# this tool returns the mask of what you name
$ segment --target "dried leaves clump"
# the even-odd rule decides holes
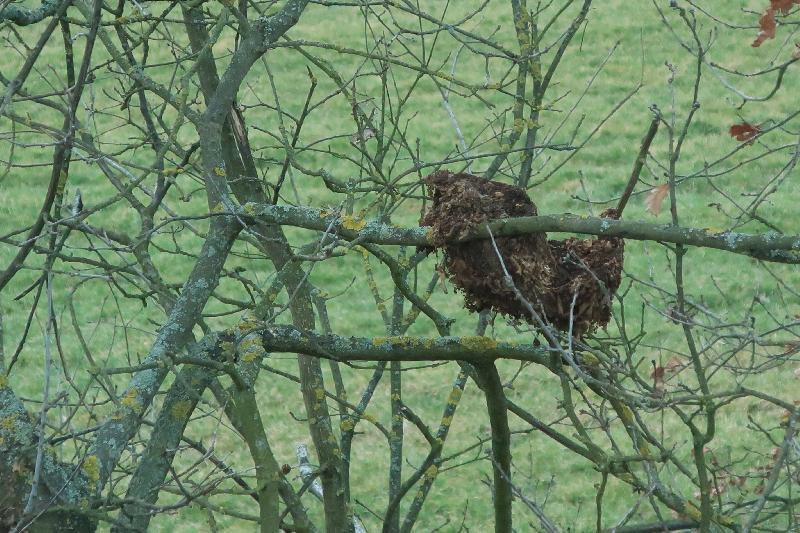
[[[491,309],[502,314],[534,323],[534,319],[525,303],[518,298],[504,280],[504,273],[491,241],[485,239],[449,244],[489,221],[504,218],[538,215],[536,207],[523,189],[465,174],[453,174],[447,171],[438,171],[425,179],[432,197],[432,204],[421,221],[421,226],[432,226],[432,239],[435,246],[445,250],[445,270],[455,286],[465,294],[465,306],[472,311]],[[573,335],[580,336],[598,325],[605,326],[610,319],[611,297],[619,287],[623,260],[623,240],[618,238],[577,239],[573,238],[562,241],[548,241],[545,233],[496,238],[497,247],[517,289],[545,322],[562,331],[569,331],[571,313]],[[608,210],[603,216],[616,219],[616,210]]]

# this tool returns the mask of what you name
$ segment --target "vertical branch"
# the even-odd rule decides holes
[[[402,402],[402,369],[400,361],[391,361],[390,366],[391,423],[389,444],[390,456],[388,497],[391,502],[399,493],[402,481],[403,445],[403,418],[401,414]],[[387,530],[395,533],[400,530],[400,514],[396,512],[389,518],[391,527]]]
[[[46,433],[47,412],[50,406],[50,384],[52,364],[52,336],[55,330],[55,315],[53,305],[53,282],[52,271],[45,271],[47,302],[47,315],[44,336],[44,378],[42,394],[42,404],[39,417],[37,452],[29,496],[23,512],[29,515],[33,510],[34,506],[38,499],[42,473],[42,465]]]
[[[343,461],[343,457],[339,442],[333,430],[329,409],[326,401],[324,380],[319,359],[310,355],[298,354],[299,375],[302,384],[301,389],[307,414],[311,437],[316,449],[320,466],[320,479],[323,489],[323,500],[325,512],[326,531],[348,532],[353,530],[352,511],[349,504],[349,491],[345,487],[346,476]],[[304,279],[290,281],[287,285],[290,294],[295,294],[290,303],[293,322],[299,328],[310,331],[314,329],[314,318],[309,285]]]
[[[416,495],[410,505],[402,525],[401,533],[410,533],[414,526],[426,499],[436,479],[442,450],[444,443],[447,439],[454,415],[458,406],[467,382],[469,378],[467,372],[462,368],[456,377],[442,415],[440,425],[436,434],[436,442],[442,444],[430,452],[430,467],[425,464],[424,479]]]
[[[538,27],[538,13],[535,19],[528,21],[529,29],[530,53],[533,57],[529,61],[531,65],[530,70],[532,81],[532,90],[533,96],[527,122],[515,123],[515,129],[526,128],[525,149],[521,154],[521,168],[515,183],[522,188],[527,188],[530,178],[534,156],[534,150],[540,125],[540,119],[544,94],[542,79],[542,63],[539,45],[542,36]],[[526,13],[527,18],[531,16]]]
[[[619,201],[616,209],[617,213],[617,217],[621,217],[623,212],[639,178],[642,169],[647,159],[649,149],[656,134],[661,120],[660,114],[657,109],[653,109],[654,115],[648,130],[643,139],[628,181]]]
[[[485,174],[485,179],[492,179],[500,169],[507,159],[508,153],[520,138],[523,129],[524,117],[524,109],[526,93],[527,79],[531,61],[530,57],[531,51],[530,20],[525,0],[511,0],[512,13],[519,50],[519,54],[517,58],[517,73],[514,98],[515,99],[512,111],[513,129],[506,139],[501,138],[500,153],[493,160]]]
[[[5,361],[5,353],[4,342],[5,338],[4,321],[4,312],[2,307],[0,307],[0,379],[4,378],[6,372]]]
[[[184,431],[204,389],[210,384],[213,378],[210,371],[204,367],[188,366],[175,376],[175,381],[167,393],[146,448],[128,486],[126,500],[136,502],[124,506],[121,511],[121,518],[125,518],[134,529],[146,532],[152,515],[146,507],[138,504],[139,501],[153,504],[158,500],[158,494],[173,461]],[[117,528],[112,531],[122,531]]]
[[[494,492],[495,532],[500,533],[510,533],[512,529],[512,504],[513,494],[511,484],[511,465],[510,432],[508,422],[506,398],[497,368],[493,362],[476,365],[476,370],[482,375],[488,413],[491,429],[492,453]]]
[[[347,532],[353,529],[352,513],[343,484],[344,479],[340,448],[331,424],[331,419],[325,397],[324,383],[319,359],[306,355],[298,355],[299,374],[303,384],[302,392],[309,420],[310,433],[315,446],[320,464],[320,480],[323,486],[323,497],[325,512],[326,530]]]
[[[422,484],[410,505],[403,523],[402,532],[409,533],[414,525],[431,488],[436,479],[438,471],[438,463],[444,443],[447,438],[456,410],[460,402],[472,368],[464,362],[454,382],[447,400],[436,435],[436,442],[441,444],[435,449],[431,451],[432,458],[431,463],[435,468],[426,474]],[[476,327],[476,336],[484,336],[486,331],[490,313],[487,309],[479,313],[478,323]]]
[[[238,431],[242,434],[254,463],[256,472],[260,530],[263,533],[271,533],[280,530],[279,509],[279,495],[278,490],[282,477],[279,466],[270,447],[263,424],[257,402],[252,388],[239,389],[234,386],[230,392],[229,402],[223,397],[218,397],[218,401],[225,405],[226,414]],[[211,388],[217,396],[221,391],[216,386]]]
[[[333,332],[328,314],[325,298],[320,295],[318,290],[313,290],[312,299],[315,308],[317,309],[317,313],[322,330],[326,334],[332,334]],[[347,400],[347,391],[345,387],[344,380],[339,363],[333,360],[328,360],[329,368],[333,379],[337,397],[345,403]],[[346,406],[343,404],[341,408],[343,416],[347,415],[348,411]]]
[[[35,221],[28,232],[23,244],[7,268],[0,275],[0,292],[6,286],[21,268],[37,241],[54,204],[59,205],[66,182],[72,143],[74,138],[76,123],[75,116],[89,70],[93,48],[100,19],[101,0],[95,0],[91,14],[87,16],[90,26],[82,66],[71,95],[69,109],[64,118],[62,128],[65,133],[65,139],[57,145],[54,151],[50,179],[44,201]],[[0,106],[0,116],[2,116],[17,90],[21,87],[33,67],[36,60],[71,2],[67,0],[60,4],[58,9],[15,79],[10,82]]]
[[[608,477],[608,472],[604,469],[601,473],[601,482],[599,487],[597,490],[595,499],[596,505],[596,533],[602,533],[602,521],[603,499]]]
[[[683,244],[675,244],[675,277],[676,295],[679,318],[690,355],[695,376],[704,399],[700,403],[700,409],[705,410],[706,422],[706,430],[702,432],[691,419],[688,424],[692,435],[693,458],[697,472],[701,499],[699,527],[701,533],[707,533],[710,529],[713,514],[711,495],[712,485],[705,456],[705,445],[713,439],[715,424],[715,409],[714,402],[710,397],[710,390],[704,366],[695,342],[687,312],[684,278],[684,260],[687,250]],[[676,136],[674,89],[674,71],[669,80],[670,90],[673,95],[671,120],[669,126],[669,157],[668,178],[671,220],[674,227],[679,225],[677,198],[676,166],[693,117],[699,108],[699,88],[701,80],[704,49],[696,31],[695,20],[687,18],[685,10],[679,8],[679,13],[693,35],[697,49],[697,54],[692,103],[680,133]]]
[[[388,498],[390,502],[397,497],[401,488],[402,480],[403,446],[403,427],[404,421],[401,412],[403,407],[402,396],[402,362],[393,360],[390,364],[390,402],[391,422],[389,446],[390,450],[389,485]],[[398,335],[403,333],[402,327],[404,306],[404,297],[399,288],[395,287],[394,291],[390,335]],[[400,514],[396,512],[388,518],[390,522],[388,531],[395,533],[400,531]],[[399,262],[404,261],[405,248],[401,248]]]
[[[23,85],[25,81],[34,67],[36,62],[59,22],[72,2],[69,0],[62,0],[57,6],[50,15],[51,19],[40,36],[36,44],[31,50],[28,56],[19,71],[16,77],[7,84],[6,90],[0,103],[0,116],[4,115],[14,96]],[[6,9],[4,5],[0,13]]]
[[[783,441],[779,449],[773,465],[762,492],[755,504],[753,509],[749,516],[745,519],[742,529],[742,533],[750,533],[765,505],[769,497],[774,493],[779,477],[781,471],[791,452],[791,448],[797,446],[796,438],[798,418],[800,420],[800,409],[795,409],[794,413],[791,414],[788,421]]]
[[[248,180],[235,178],[245,175],[241,159],[230,154],[230,143],[221,143],[228,124],[231,106],[242,81],[256,60],[265,52],[268,45],[276,40],[297,22],[309,0],[289,0],[279,12],[269,17],[260,19],[242,39],[225,73],[217,81],[209,63],[206,93],[207,108],[204,114],[205,122],[198,126],[206,175],[210,178],[216,173],[226,176],[227,183],[242,204],[248,201],[268,201],[262,188]],[[344,487],[344,476],[341,451],[332,427],[330,414],[325,398],[325,387],[319,359],[305,355],[298,355],[298,362],[302,393],[309,422],[310,433],[316,449],[321,467],[320,480],[323,486],[326,527],[328,531],[349,531],[353,528],[347,492]],[[314,317],[309,286],[300,268],[296,268],[294,274],[287,277],[286,288],[291,296],[290,307],[294,325],[305,330],[314,330]],[[257,228],[260,240],[276,266],[280,268],[291,260],[292,254],[283,232],[279,228],[261,225]],[[208,184],[209,205],[224,199],[225,187],[213,179]],[[242,138],[236,143],[240,150],[248,150],[246,140]],[[202,26],[189,24],[187,20],[187,26],[202,30]],[[201,44],[202,32],[194,48]],[[236,165],[227,168],[222,163]]]
[[[350,488],[349,479],[352,451],[352,444],[355,433],[356,426],[365,412],[380,381],[387,365],[386,361],[382,361],[377,363],[368,383],[364,390],[358,403],[352,413],[342,417],[341,428],[341,445],[343,468],[343,485],[349,491]]]
[[[232,245],[241,228],[237,222],[226,217],[215,217],[212,221],[202,250],[170,314],[158,334],[148,355],[143,361],[143,365],[153,365],[181,350],[191,335],[191,330],[201,313],[209,297],[219,282],[219,276]],[[98,493],[108,480],[128,442],[141,425],[141,416],[151,404],[168,371],[162,365],[139,371],[131,380],[124,394],[125,400],[114,415],[104,423],[97,433],[87,458],[98,470],[95,489]]]

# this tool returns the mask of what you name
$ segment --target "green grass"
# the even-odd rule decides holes
[[[655,103],[667,117],[674,101],[678,124],[685,118],[691,99],[694,63],[661,22],[652,4],[615,1],[597,3],[574,45],[568,49],[545,104],[552,106],[539,121],[549,129],[565,117],[612,48],[617,48],[555,140],[563,142],[584,116],[577,143],[642,79],[643,86],[563,168],[529,192],[542,213],[598,214],[604,206],[580,201],[611,202],[620,194],[651,116],[647,108]],[[65,371],[81,386],[89,382],[85,360],[70,325],[67,296],[74,289],[78,319],[96,360],[111,367],[132,364],[146,355],[161,315],[155,305],[120,298],[104,280],[57,275],[55,299],[63,337]],[[800,312],[800,302],[755,261],[715,251],[691,249],[686,259],[688,297],[745,329],[752,313],[757,333],[772,329],[771,314],[783,322]],[[597,471],[538,432],[515,435],[513,450],[516,482],[527,496],[541,503],[552,520],[573,531],[593,530]],[[766,104],[738,108],[739,100],[706,72],[699,96],[700,106],[676,172],[690,176],[737,146],[726,129],[743,118],[755,123],[778,119],[797,105],[788,85]],[[492,523],[490,489],[480,481],[491,478],[491,467],[479,450],[452,461],[461,467],[443,470],[422,513],[417,531],[457,531],[462,523],[473,531],[487,530]],[[698,227],[728,229],[732,201],[745,204],[787,160],[786,151],[713,180],[732,200],[725,199],[700,175],[680,182],[677,191],[682,224]],[[333,331],[342,335],[384,335],[386,331],[367,285],[360,253],[316,263],[310,278],[319,289],[338,297],[328,302]],[[640,317],[647,334],[635,354],[642,376],[649,377],[651,360],[664,364],[686,348],[681,329],[662,315],[670,300],[642,283],[634,282],[625,304],[630,335],[637,333]],[[259,406],[279,463],[295,464],[294,445],[309,441],[299,388],[292,382],[264,372],[258,383]],[[336,95],[310,117],[304,128],[301,144],[330,138],[298,158],[309,169],[324,168],[343,181],[358,175],[353,165],[324,150],[357,155],[348,142],[354,130],[349,102]],[[352,485],[355,509],[372,532],[381,526],[367,508],[381,514],[386,504],[388,449],[381,433],[363,421],[353,450]],[[420,159],[431,163],[449,155],[458,141],[434,83],[423,76],[401,118],[411,142],[419,141]],[[0,233],[29,224],[39,207],[49,175],[47,167],[13,169],[0,184]],[[745,431],[749,406],[758,405],[757,419],[776,430],[780,412],[749,400],[734,402],[720,416],[713,448],[756,465],[762,460],[747,450],[770,450],[754,432]],[[435,428],[458,367],[452,364],[409,370],[404,376],[403,401]],[[363,20],[345,9],[310,7],[290,36],[360,49],[364,38]],[[252,466],[244,448],[209,396],[186,434],[213,446],[218,457],[250,476]],[[528,367],[506,393],[545,422],[562,418],[558,380],[541,368]],[[283,111],[296,116],[302,108],[309,80],[299,54],[281,47],[264,56],[272,72]],[[455,417],[444,455],[453,454],[489,436],[484,401],[475,384],[469,384]],[[780,38],[754,50],[749,45],[752,33],[722,29],[715,36],[713,59],[745,71],[763,68],[778,48]],[[632,277],[674,291],[673,260],[658,243],[627,242],[625,269]],[[513,104],[509,97],[484,91],[480,95],[496,106],[489,109],[476,98],[451,95],[451,104],[467,139],[489,140],[486,123],[495,123]],[[267,182],[274,182],[284,153],[275,138],[256,131],[278,132],[277,114],[263,107],[247,111],[251,142]],[[17,394],[35,398],[40,394],[43,308],[41,304],[13,375]],[[103,142],[127,142],[133,128],[116,129],[127,113],[105,100],[102,92],[114,89],[116,76],[101,68],[91,90],[99,114],[92,133]],[[2,297],[7,362],[21,336],[32,298],[12,299],[40,274],[35,269],[22,271]],[[740,380],[789,401],[797,399],[796,358],[770,371]],[[89,208],[115,194],[96,166],[78,163],[72,166],[69,188],[80,187]],[[485,35],[500,27],[496,39],[515,49],[509,5],[493,2],[467,26]],[[763,210],[788,233],[800,232],[800,223],[793,217],[799,189],[787,180]],[[455,320],[453,334],[472,334],[477,319],[463,310],[461,298],[449,284],[446,293],[438,286],[429,303]],[[196,176],[181,175],[167,202],[182,214],[198,214],[208,210]],[[604,524],[612,525],[642,497],[612,477],[605,492]],[[649,186],[665,182],[663,170],[651,164],[624,216],[632,220],[669,222],[668,208],[656,217],[645,211],[644,198]],[[319,179],[294,172],[300,202],[319,207],[338,206],[342,200],[324,189]],[[240,94],[240,105],[275,104],[263,64],[257,63]],[[153,530],[189,531],[206,528],[206,511],[194,506],[180,512],[180,522],[167,513],[152,520]],[[88,220],[99,226],[135,233],[139,219],[123,201]],[[182,284],[192,263],[170,254],[154,254],[167,283]],[[665,443],[690,463],[689,433],[668,416],[663,429]],[[242,266],[259,286],[266,289],[274,273],[266,261],[233,256],[226,267]],[[458,79],[474,84],[485,81],[484,62],[465,52],[456,69]],[[427,450],[416,428],[406,425],[406,473],[422,461]],[[175,224],[176,233],[159,236],[157,245],[197,252],[201,241]],[[390,424],[388,380],[383,378],[368,413],[385,425]],[[214,505],[253,515],[258,513],[251,499],[221,494],[212,498]],[[380,105],[380,88],[374,78],[358,78],[357,88],[367,109]],[[360,58],[318,50],[345,78],[362,64]],[[356,401],[372,370],[345,369],[349,399]],[[418,201],[401,202],[391,222],[413,226],[420,218]],[[448,72],[456,46],[451,38],[442,35],[433,64]],[[568,154],[556,151],[537,161],[534,183],[550,173]],[[489,332],[501,340],[530,341],[498,317]],[[382,298],[392,298],[392,283],[384,267],[371,258]],[[47,163],[50,150],[16,147],[19,161]],[[715,12],[746,25],[755,19],[722,2],[714,2]],[[514,515],[520,531],[538,528],[535,518],[517,501]],[[42,56],[58,73],[62,61],[57,34]],[[795,267],[768,265],[790,288],[800,281]],[[252,530],[252,524],[215,512],[221,529]],[[275,353],[268,363],[296,374],[296,357]],[[669,470],[662,476],[684,496],[692,499],[693,489]],[[59,125],[58,117],[23,103],[16,112],[36,112],[35,120]],[[741,87],[750,94],[766,94],[771,86],[768,80],[747,80]],[[651,151],[662,165],[667,157],[667,141],[662,129]],[[151,153],[145,147],[125,156],[129,164],[150,165]],[[418,270],[420,292],[433,274],[436,259],[428,259]],[[423,316],[408,332],[414,335],[435,335],[432,322]],[[401,95],[415,79],[407,71],[391,70]],[[220,288],[227,297],[246,299],[241,286],[227,279]],[[316,99],[335,90],[319,69],[313,69],[319,80]],[[294,246],[312,241],[311,232],[286,229]],[[731,163],[750,157],[762,149],[758,144],[740,150]],[[503,76],[499,60],[488,63],[491,83]],[[234,45],[229,34],[214,47],[221,56]],[[215,328],[235,323],[237,316],[208,319]],[[83,411],[72,423],[77,429],[95,422]],[[719,391],[733,385],[733,377],[723,375],[713,386]],[[147,73],[168,84],[170,72],[164,67]],[[683,39],[689,39],[676,14],[666,13]],[[185,468],[199,457],[186,451],[177,460]],[[500,364],[503,379],[510,379],[518,365]],[[46,90],[41,76],[25,85],[28,90]],[[178,136],[188,145],[196,136],[186,126]],[[314,518],[321,517],[320,505],[310,499],[306,502]],[[670,89],[665,61],[675,66],[676,78]],[[5,266],[16,250],[6,245],[0,251]],[[167,48],[154,48],[151,53],[169,62]],[[212,300],[206,312],[213,313],[228,308]],[[20,134],[16,140],[42,141],[37,134]],[[687,377],[688,371],[670,379],[672,389]],[[644,520],[652,514],[644,501],[638,514]],[[765,226],[750,222],[744,231],[765,231]],[[371,198],[355,198],[356,209],[368,206]],[[481,172],[489,163],[478,159],[472,171]],[[512,417],[512,431],[529,429]],[[295,201],[287,179],[283,197]],[[496,141],[475,151],[496,152]],[[448,17],[457,20],[460,6],[452,6]],[[633,453],[630,444],[622,437],[622,452]],[[560,421],[557,428],[570,436],[574,432]],[[437,14],[442,2],[434,2],[428,11]],[[8,145],[0,141],[0,154],[7,157]],[[105,404],[95,414],[102,418],[110,407]],[[704,18],[701,34],[707,36],[710,26]],[[15,58],[7,71],[14,73],[20,62]],[[125,376],[112,380],[122,389]],[[81,236],[69,242],[84,247]],[[236,252],[253,251],[242,243]],[[785,84],[797,79],[791,71]],[[746,362],[749,347],[739,355]],[[191,222],[202,230],[204,221]]]

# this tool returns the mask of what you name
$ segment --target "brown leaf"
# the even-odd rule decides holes
[[[445,269],[444,264],[439,264],[436,268],[439,278],[443,292],[443,293],[447,294],[448,292],[447,288],[446,283],[447,278]]]
[[[775,9],[771,6],[769,6],[759,20],[759,28],[760,30],[751,46],[754,47],[758,47],[768,39],[774,39],[776,30]]]
[[[716,498],[727,490],[727,485],[723,483],[719,483],[716,487],[712,488],[711,493],[710,491],[711,496]]]
[[[677,372],[681,370],[684,366],[684,362],[677,357],[673,357],[665,364],[665,369],[670,372]]]
[[[800,4],[800,0],[770,0],[771,7],[773,10],[780,11],[784,15],[788,14],[791,9],[793,4]]]
[[[28,468],[21,459],[19,459],[13,462],[11,470],[16,474],[23,476],[28,472]]]
[[[661,366],[656,366],[651,373],[651,378],[652,378],[656,381],[661,381],[663,382],[665,374],[665,367]]]
[[[370,128],[366,127],[361,131],[351,135],[351,143],[355,145],[361,142],[365,142],[371,139],[376,137],[375,131]]]
[[[788,424],[793,415],[792,411],[787,410],[783,410],[780,416],[780,425],[784,427]],[[796,409],[800,404],[800,400],[795,400],[793,403]]]
[[[663,393],[665,389],[665,367],[658,365],[660,366],[655,366],[651,374],[651,378],[653,379],[653,384],[655,391]]]
[[[759,127],[746,122],[732,125],[729,130],[729,134],[737,140],[742,141],[748,141],[755,137],[761,131]]]
[[[661,206],[669,191],[669,184],[663,184],[651,189],[645,200],[646,209],[653,215],[659,215],[661,208]]]
[[[796,59],[800,59],[800,43],[796,43],[795,45],[795,49],[792,55],[793,58]]]

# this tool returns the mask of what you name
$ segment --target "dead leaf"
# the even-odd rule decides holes
[[[732,125],[729,130],[729,134],[737,140],[740,141],[749,141],[761,132],[760,127],[746,122],[742,123]]]
[[[796,43],[795,45],[795,49],[792,55],[793,58],[796,59],[800,59],[800,43]]]
[[[800,4],[800,0],[770,0],[771,7],[773,10],[780,11],[783,15],[787,15],[790,11],[793,4]]]
[[[685,366],[683,361],[677,357],[673,357],[665,364],[665,369],[670,372],[677,372],[681,370]]]
[[[669,191],[669,184],[663,184],[651,189],[645,200],[646,210],[654,215],[659,215],[661,208],[661,206]]]
[[[723,483],[719,483],[716,487],[712,488],[710,495],[715,498],[722,494],[723,493],[727,490],[727,485]]]
[[[652,372],[651,371],[651,376],[654,380],[655,381],[659,381],[659,380],[663,382],[665,374],[665,367],[661,366],[656,366]]]
[[[351,144],[357,144],[360,142],[365,142],[371,139],[376,137],[375,131],[370,128],[366,127],[360,132],[355,133],[351,137]]]
[[[444,264],[439,264],[436,268],[441,284],[442,289],[444,294],[447,294],[448,292],[446,284],[447,277]]]
[[[651,374],[651,378],[653,379],[653,386],[654,390],[658,393],[663,394],[665,390],[665,368],[659,365],[654,368]]]
[[[768,39],[774,39],[776,32],[776,15],[778,12],[784,16],[789,14],[794,5],[800,5],[800,0],[770,0],[770,4],[759,19],[759,32],[755,40],[751,46],[758,47]]]
[[[19,459],[13,462],[11,470],[16,474],[22,477],[26,475],[29,470],[25,464],[21,459]]]
[[[771,6],[769,6],[759,20],[759,28],[760,30],[751,46],[754,47],[758,47],[768,39],[772,39],[775,37],[776,29],[775,9]]]
[[[793,412],[787,409],[781,413],[779,421],[781,426],[784,427],[788,424],[793,415]],[[800,400],[794,400],[793,404],[796,410],[800,405]]]

